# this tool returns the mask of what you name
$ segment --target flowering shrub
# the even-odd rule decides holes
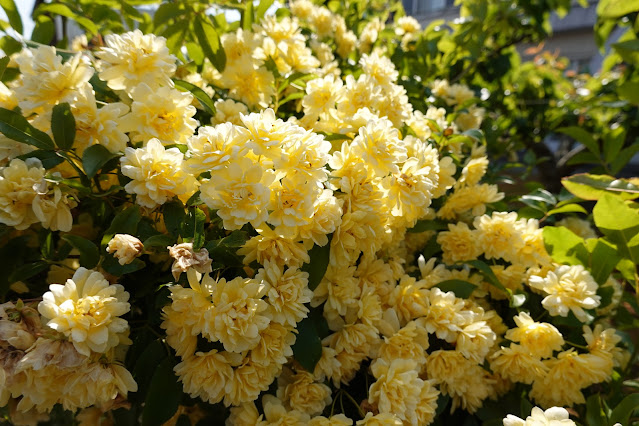
[[[512,211],[492,174],[481,126],[487,112],[471,87],[439,78],[426,83],[433,97],[420,110],[411,103],[394,62],[374,43],[386,30],[406,51],[419,36],[419,23],[404,15],[387,25],[377,16],[353,31],[342,16],[304,0],[272,14],[246,7],[238,25],[200,13],[190,23],[199,43],[175,50],[176,40],[135,31],[109,35],[89,48],[85,39],[74,42],[76,53],[45,46],[27,46],[2,62],[13,79],[1,87],[0,250],[5,266],[0,282],[4,303],[0,307],[0,402],[12,422],[47,420],[90,424],[190,424],[224,420],[229,424],[455,424],[465,419],[516,425],[543,422],[572,423],[564,406],[577,416],[624,423],[632,414],[637,393],[623,399],[622,383],[632,372],[635,354],[631,336],[614,328],[633,325],[638,230],[635,180],[607,182],[605,176],[577,175],[563,182],[570,193],[559,198],[540,190],[521,199],[542,215],[538,219]],[[582,200],[598,200],[592,212],[597,229],[572,214],[586,212]],[[599,395],[609,392],[610,409]]]

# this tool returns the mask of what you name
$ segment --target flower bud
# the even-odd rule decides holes
[[[135,237],[127,234],[116,234],[108,243],[106,251],[113,254],[120,264],[121,265],[129,264],[142,253],[144,247],[141,241]]]

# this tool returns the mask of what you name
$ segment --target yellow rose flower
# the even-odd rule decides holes
[[[196,191],[197,182],[194,177],[183,170],[183,155],[178,148],[165,149],[161,142],[156,139],[150,139],[145,147],[136,149],[132,148],[126,148],[124,156],[120,159],[122,173],[133,180],[125,185],[126,192],[136,195],[136,202],[141,205],[152,209],[166,202],[175,195],[179,196],[185,201]]]
[[[176,70],[176,58],[170,54],[164,37],[158,37],[152,34],[143,34],[139,29],[121,35],[115,34],[110,34],[105,37],[105,46],[95,53],[101,60],[99,64],[100,71],[99,76],[112,90],[124,90],[129,94],[141,82],[156,88],[162,86],[173,86],[171,79]]]
[[[130,310],[129,293],[119,284],[110,285],[101,273],[81,267],[75,273],[64,285],[58,284],[51,284],[50,291],[43,294],[43,299],[38,306],[38,310],[47,322],[47,326],[65,335],[74,345],[77,350],[84,355],[89,356],[91,352],[103,353],[119,344],[128,330],[128,322],[120,317]]]

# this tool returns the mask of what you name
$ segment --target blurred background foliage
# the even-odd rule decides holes
[[[575,200],[599,201],[605,192],[630,194],[627,199],[637,198],[639,183],[636,179],[620,180],[614,178],[639,175],[631,160],[639,151],[639,0],[601,0],[597,6],[596,41],[605,57],[601,71],[594,75],[572,72],[568,60],[543,49],[543,43],[552,33],[550,14],[564,15],[573,7],[587,6],[584,0],[576,4],[571,0],[458,0],[461,16],[452,22],[434,21],[415,38],[404,42],[390,25],[405,14],[401,2],[392,0],[331,0],[323,2],[331,11],[344,17],[348,28],[359,36],[370,22],[377,21],[388,24],[371,47],[386,49],[399,72],[399,78],[413,107],[425,113],[430,105],[440,106],[432,92],[432,83],[439,78],[469,86],[477,97],[467,104],[476,103],[487,111],[482,127],[491,161],[490,175],[511,195],[506,201],[518,204],[520,216],[535,217],[553,223],[552,212]],[[241,27],[248,29],[263,16],[275,9],[273,0],[263,0],[259,2],[178,0],[67,0],[37,1],[33,14],[35,26],[32,34],[24,34],[21,19],[12,0],[0,0],[8,20],[0,23],[0,48],[8,55],[20,51],[24,42],[54,45],[63,51],[72,49],[71,23],[86,32],[89,47],[102,45],[104,35],[137,29],[166,37],[169,49],[183,62],[182,68],[202,73],[214,66],[220,72],[226,63],[219,35]],[[632,251],[626,246],[627,271],[620,270],[628,282],[637,281],[636,245]],[[361,51],[356,50],[346,57],[335,56],[343,73],[357,73],[356,66]],[[293,103],[276,101],[281,116],[301,115]],[[301,76],[277,76],[278,94]],[[7,57],[2,82],[16,78],[16,72],[6,67]],[[525,53],[534,55],[530,61],[522,60],[521,45],[533,45]],[[611,44],[611,34],[619,29],[623,35]],[[610,177],[572,176],[576,173],[588,173]],[[598,398],[587,403],[596,408],[603,404]],[[453,113],[465,113],[465,106],[461,103]],[[289,12],[281,7],[276,14],[285,15]],[[636,230],[634,221],[628,227]]]
[[[571,71],[567,60],[544,50],[542,44],[552,33],[550,18],[553,12],[563,17],[572,7],[587,7],[587,1],[574,2],[570,0],[508,1],[458,0],[461,16],[453,21],[434,21],[402,49],[398,35],[389,27],[382,31],[372,47],[386,48],[400,73],[400,79],[413,106],[423,112],[432,102],[430,85],[436,78],[465,84],[473,89],[488,113],[482,125],[492,159],[500,159],[495,174],[511,168],[514,177],[523,176],[529,187],[514,187],[511,192],[533,190],[536,182],[550,191],[559,192],[561,178],[581,170],[612,175],[633,174],[626,165],[639,151],[638,135],[639,76],[637,70],[639,58],[639,2],[630,0],[603,0],[598,3],[595,36],[602,53],[608,47],[601,71],[594,76]],[[22,34],[26,39],[64,49],[70,47],[68,30],[70,20],[87,33],[89,45],[102,45],[102,36],[136,28],[166,37],[171,52],[201,72],[209,60],[218,68],[225,66],[218,34],[240,27],[248,28],[273,8],[273,0],[254,4],[240,1],[152,0],[53,0],[49,2],[37,1],[33,13],[35,27],[31,35]],[[348,27],[359,36],[368,23],[375,20],[390,24],[405,14],[400,1],[329,0],[323,3],[345,18]],[[9,20],[1,25],[6,34],[0,39],[0,48],[9,54],[19,50],[22,25],[18,13],[5,6]],[[353,52],[350,57],[338,59],[343,70],[356,63],[358,52]],[[540,45],[525,52],[534,55],[530,61],[522,61],[521,45]],[[625,32],[610,49],[610,36],[619,27]],[[286,14],[287,9],[279,8],[277,14]]]

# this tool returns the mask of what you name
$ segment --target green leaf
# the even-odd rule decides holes
[[[630,417],[639,407],[639,393],[635,393],[626,396],[614,409],[610,417],[609,425],[613,425],[619,423],[622,425],[627,425]]]
[[[551,210],[546,213],[547,216],[558,214],[569,213],[579,213],[588,214],[587,210],[579,204],[567,204],[560,207]]]
[[[635,141],[635,143],[623,149],[616,158],[612,161],[610,166],[612,174],[616,174],[620,172],[624,167],[639,151],[639,141]]]
[[[624,279],[625,279],[631,283],[635,283],[635,285],[639,284],[635,282],[636,266],[630,259],[623,259],[617,264],[616,268],[622,275]]]
[[[203,109],[211,115],[215,115],[216,111],[213,100],[200,88],[194,85],[185,81],[179,80],[174,80],[175,85],[178,89],[191,92],[193,95],[199,102]]]
[[[10,24],[13,29],[17,32],[21,34],[23,33],[23,27],[21,17],[19,11],[16,6],[14,0],[0,0],[0,5],[5,12],[8,18]]]
[[[196,65],[201,66],[204,61],[204,54],[201,48],[198,43],[192,42],[188,42],[185,44],[189,59],[193,61]]]
[[[490,284],[494,286],[503,291],[507,295],[511,296],[511,292],[503,286],[494,273],[490,267],[484,261],[477,260],[465,262],[473,266],[481,272],[483,276],[487,279]]]
[[[615,247],[603,239],[599,238],[600,239],[590,239],[586,241],[586,246],[591,254],[590,259],[590,271],[597,284],[602,285],[606,282],[610,275],[614,270],[616,266],[621,259],[621,257]]]
[[[1,58],[0,59],[0,79],[1,79],[10,61],[10,57],[9,56],[5,56]]]
[[[323,246],[314,245],[312,249],[309,252],[310,262],[302,266],[301,270],[309,273],[308,288],[314,291],[325,275],[330,259],[330,238],[329,242]]]
[[[261,0],[259,4],[256,9],[256,21],[260,21],[265,15],[265,14],[274,2],[274,0]]]
[[[96,24],[88,18],[76,15],[68,6],[58,3],[53,4],[41,4],[37,9],[35,13],[36,17],[43,14],[54,14],[66,17],[76,22],[92,35],[98,34],[98,28]]]
[[[588,426],[607,426],[608,424],[606,415],[603,409],[601,398],[601,394],[593,394],[587,399],[586,406],[586,418]]]
[[[447,230],[448,228],[447,223],[443,221],[439,220],[418,220],[416,224],[411,228],[407,230],[407,232],[414,233],[419,233],[432,230]]]
[[[56,145],[63,150],[68,150],[73,146],[76,130],[76,125],[75,120],[68,103],[62,103],[53,107],[51,123],[51,128]]]
[[[43,228],[39,233],[39,240],[41,253],[43,258],[48,260],[52,260],[54,256],[55,250],[53,239],[53,231]]]
[[[194,207],[189,209],[188,213],[181,225],[181,230],[180,234],[186,242],[192,242],[194,250],[199,250],[204,244],[205,240],[204,227],[206,219],[205,213],[201,209]]]
[[[291,94],[286,97],[279,102],[280,106],[287,103],[292,100],[299,99],[303,98],[306,94],[306,93],[302,91],[298,91]]]
[[[220,73],[224,70],[226,63],[226,56],[223,48],[221,44],[219,36],[215,28],[208,18],[204,18],[199,14],[193,22],[193,29],[203,51],[206,56],[217,69]]]
[[[0,39],[0,48],[4,53],[6,55],[11,55],[18,52],[22,50],[23,44],[16,40],[12,37],[7,35]],[[12,71],[15,77],[9,79],[12,80],[19,75],[19,71],[14,68],[6,70],[8,75],[8,71]],[[5,75],[4,78],[8,78]]]
[[[244,231],[239,230],[235,230],[230,234],[219,241],[219,245],[221,246],[233,248],[238,248],[243,246],[249,238],[249,234]]]
[[[50,137],[45,133],[35,128],[19,113],[4,108],[0,108],[0,132],[10,139],[23,143],[34,146],[41,149],[50,150],[54,149],[54,144]]]
[[[50,169],[56,166],[65,160],[54,151],[48,150],[35,150],[25,154],[21,155],[17,157],[23,160],[31,157],[39,159],[45,169]]]
[[[635,263],[639,263],[639,204],[625,201],[613,196],[606,194],[598,201],[593,210],[593,215],[595,223],[601,232],[612,242],[616,245],[621,255],[629,259]]]
[[[179,201],[174,201],[163,204],[163,213],[164,223],[166,228],[169,233],[176,237],[180,234],[181,225],[185,219],[186,215],[185,209],[183,204]]]
[[[167,246],[171,246],[175,243],[175,239],[169,235],[161,234],[157,234],[159,235],[154,235],[146,239],[143,243],[145,248],[154,247],[160,247],[166,250]]]
[[[80,236],[71,234],[66,234],[61,236],[61,239],[69,243],[80,252],[80,265],[88,269],[94,268],[98,263],[100,258],[100,254],[97,246],[92,242]]]
[[[626,100],[634,105],[639,105],[639,82],[626,81],[617,88],[617,92],[620,98]],[[611,161],[611,160],[607,158],[607,161]]]
[[[49,269],[49,264],[44,261],[35,261],[37,262],[29,263],[25,264],[18,267],[10,274],[8,280],[9,284],[19,281],[23,281],[33,277]]]
[[[149,390],[146,397],[142,414],[142,426],[151,426],[163,424],[173,416],[177,410],[182,396],[182,387],[173,371],[174,363],[171,358],[167,357],[163,361],[159,363],[154,373],[148,388]]]
[[[119,261],[111,253],[106,253],[103,262],[101,263],[101,267],[110,274],[117,276],[128,274],[142,269],[146,266],[145,262],[139,259],[135,259],[131,262],[124,265],[120,265]]]
[[[136,361],[132,374],[138,386],[138,393],[142,395],[146,395],[148,391],[150,383],[156,368],[167,356],[167,352],[164,346],[160,340],[154,340],[149,344],[148,344]]]
[[[639,11],[639,0],[600,0],[600,1],[597,7],[597,14],[602,18],[618,18],[632,12]]]
[[[434,286],[438,288],[444,292],[452,291],[457,298],[468,299],[472,293],[477,286],[469,282],[461,280],[456,279],[452,279],[443,281]]]
[[[562,264],[579,265],[588,266],[589,254],[584,244],[584,240],[565,227],[559,227],[547,226],[543,228],[543,235],[546,249],[555,261]]]
[[[182,15],[185,11],[184,9],[180,9],[180,4],[176,3],[163,3],[157,10],[153,17],[153,23],[156,28],[166,23],[171,19],[174,19],[178,16]]]
[[[38,43],[49,45],[53,38],[55,31],[55,25],[52,19],[46,16],[38,16],[35,20],[35,25],[31,36],[31,40]]]
[[[253,2],[254,1],[250,0],[245,3],[246,6],[243,12],[242,17],[242,27],[244,31],[252,31],[252,25],[254,21],[254,9]]]
[[[636,39],[632,40],[628,40],[612,44],[612,46],[622,58],[626,62],[632,64],[636,64],[639,60],[639,40]],[[632,88],[633,84],[629,84],[629,88]]]
[[[561,183],[571,193],[580,198],[587,200],[597,200],[607,193],[626,200],[639,198],[639,186],[627,179],[620,179],[605,175],[596,175],[583,173],[570,176],[562,179]]]
[[[115,216],[105,233],[101,242],[101,246],[104,248],[113,237],[116,234],[125,234],[136,235],[138,224],[141,220],[141,216],[138,205],[131,205],[123,210]]]
[[[579,127],[573,126],[569,127],[564,127],[557,129],[557,133],[558,132],[565,134],[584,145],[588,150],[594,153],[598,156],[600,155],[600,151],[599,146],[597,142],[591,134],[585,130]]]
[[[317,324],[317,315],[310,315],[297,324],[297,328],[298,334],[295,343],[292,348],[295,359],[309,372],[313,373],[314,369],[322,354],[322,346]]]
[[[482,131],[478,129],[469,129],[471,130],[464,131],[462,134],[470,137],[475,140],[475,141],[480,142],[484,139],[484,135]]]
[[[91,241],[77,235],[71,234],[66,234],[61,236],[61,240],[66,242],[73,248],[77,249],[80,254],[80,265],[88,269],[92,269],[98,264],[100,256],[97,246]],[[66,257],[71,250],[69,248],[68,252],[65,250]]]
[[[610,231],[624,231],[639,226],[639,204],[626,202],[618,198],[611,195],[605,194],[598,201],[593,210],[593,217],[598,228]]]
[[[95,144],[88,147],[84,152],[82,158],[82,162],[85,173],[89,178],[93,178],[102,167],[109,161],[114,158],[118,157],[118,155],[112,153],[105,147],[99,144]]]
[[[480,260],[473,260],[471,261],[465,262],[475,267],[481,272],[485,279],[487,279],[490,284],[507,293],[508,293],[508,289],[505,288],[498,279],[490,267],[484,262]]]
[[[198,189],[187,201],[186,204],[188,207],[197,206],[204,204],[204,203],[201,198],[201,193]]]

